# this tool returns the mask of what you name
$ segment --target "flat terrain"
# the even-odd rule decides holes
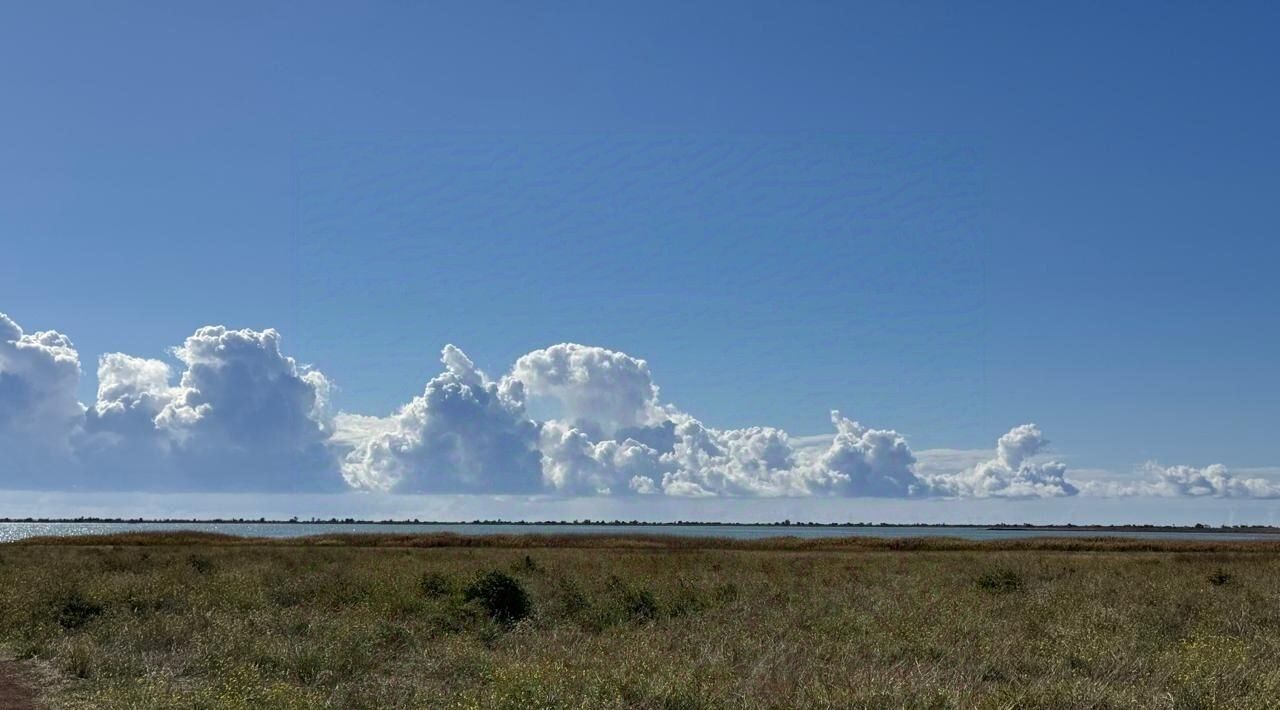
[[[63,681],[46,685],[42,701],[55,708],[647,708],[828,707],[1009,708],[1262,708],[1280,705],[1280,543],[1054,540],[983,543],[948,540],[772,540],[741,542],[667,538],[387,536],[348,536],[271,542],[211,535],[138,535],[29,541],[0,546],[0,649],[26,668],[52,669]],[[10,666],[0,666],[0,699],[28,692]]]
[[[30,678],[26,669],[15,663],[7,661],[0,661],[0,710],[25,710],[36,708],[34,684]]]

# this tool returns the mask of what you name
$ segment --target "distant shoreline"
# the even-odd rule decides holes
[[[110,518],[88,517],[62,518],[18,518],[0,517],[0,524],[116,524],[325,525],[357,525],[404,526],[427,525],[466,526],[531,526],[620,527],[650,528],[655,527],[762,527],[785,528],[898,528],[921,529],[951,528],[1020,531],[1121,532],[1218,533],[1247,533],[1280,534],[1280,527],[1263,525],[1216,526],[1202,525],[1153,525],[1133,524],[1111,525],[1077,525],[1069,524],[1047,525],[1018,524],[926,523],[867,523],[861,522],[829,523],[784,521],[747,523],[685,520],[657,522],[612,520],[542,520],[538,521],[500,520],[441,521],[437,520],[403,519],[372,520],[348,518],[275,519],[221,518]]]

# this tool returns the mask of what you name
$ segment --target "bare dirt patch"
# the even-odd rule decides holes
[[[0,710],[35,710],[38,706],[36,702],[36,694],[30,682],[30,675],[17,663],[10,661],[0,661]]]

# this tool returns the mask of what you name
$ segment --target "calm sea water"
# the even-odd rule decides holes
[[[856,536],[873,537],[936,537],[941,536],[980,540],[1020,537],[1092,537],[1100,535],[1129,538],[1226,540],[1231,539],[1278,539],[1273,535],[1262,533],[1113,532],[1100,533],[1095,531],[994,529],[975,527],[835,527],[691,525],[659,525],[637,526],[615,525],[404,524],[275,523],[0,523],[0,543],[35,536],[59,536],[146,531],[200,531],[250,537],[284,538],[339,533],[383,533],[406,534],[445,532],[473,535],[507,534],[626,534],[667,535],[752,539],[785,536],[808,538]]]

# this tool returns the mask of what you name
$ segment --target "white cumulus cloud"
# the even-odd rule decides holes
[[[915,469],[916,459],[903,436],[894,431],[871,429],[841,415],[839,411],[832,411],[831,418],[837,432],[831,446],[818,460],[818,467],[830,481],[833,489],[842,494],[889,497],[921,495],[927,493],[927,484],[917,476]]]
[[[517,360],[511,370],[510,378],[522,383],[531,398],[545,397],[554,399],[563,408],[560,418],[582,427],[596,427],[609,435],[621,428],[651,424],[663,417],[657,405],[658,391],[652,380],[648,366],[644,360],[603,348],[570,343],[563,343],[528,353]]]
[[[997,440],[996,456],[957,473],[932,475],[928,479],[935,493],[959,496],[1020,498],[1072,496],[1078,494],[1080,489],[1066,479],[1066,465],[1055,461],[1038,461],[1033,459],[1043,452],[1049,442],[1035,424],[1025,424],[1013,428]]]
[[[52,331],[26,334],[8,317],[0,315],[0,437],[12,441],[0,470],[0,486],[12,488],[275,490],[341,488],[341,479],[329,444],[330,428],[327,407],[330,385],[322,374],[281,353],[277,331],[230,330],[217,325],[199,329],[171,352],[182,367],[178,382],[172,382],[173,369],[167,362],[116,353],[103,355],[98,362],[96,401],[88,408],[75,399],[80,376],[79,355],[68,338]],[[54,458],[47,449],[61,450]]]
[[[79,355],[68,337],[55,331],[26,332],[4,313],[0,313],[0,458],[0,477],[7,471],[10,483],[22,486],[36,485],[43,474],[52,467],[65,466],[71,455],[70,439],[83,414],[83,407],[76,397],[80,371]]]
[[[539,490],[542,476],[538,440],[538,425],[525,415],[523,385],[518,381],[492,382],[460,349],[448,344],[440,357],[446,370],[429,381],[424,391],[379,426],[363,420],[356,422],[374,434],[347,454],[342,463],[342,474],[350,486],[371,490],[408,492],[527,492]]]
[[[1203,467],[1183,465],[1163,466],[1155,462],[1149,462],[1140,467],[1145,480],[1134,483],[1119,481],[1099,481],[1092,484],[1087,491],[1093,495],[1110,496],[1210,497],[1215,498],[1280,498],[1280,481],[1261,477],[1248,477],[1237,475],[1221,464],[1213,464]]]
[[[783,497],[787,496],[1024,498],[1072,496],[1077,494],[1252,498],[1280,498],[1280,484],[1267,478],[1236,474],[1219,464],[1203,467],[1146,465],[1138,482],[1087,476],[1073,483],[1064,464],[1046,457],[1047,439],[1034,423],[1014,427],[998,439],[993,450],[940,450],[913,452],[904,434],[875,428],[831,411],[832,433],[797,438],[774,426],[717,429],[661,399],[646,361],[602,347],[564,343],[528,352],[500,377],[491,378],[458,348],[448,344],[441,353],[442,371],[427,382],[423,392],[386,417],[331,411],[334,386],[324,374],[284,353],[278,331],[204,326],[159,359],[112,352],[98,357],[96,398],[87,407],[76,399],[81,375],[80,355],[68,337],[55,331],[28,332],[0,313],[0,489],[45,489],[239,491],[251,490],[312,491],[355,489],[408,493],[549,493],[572,496]]]
[[[833,423],[838,431],[824,448],[809,446],[797,448],[786,432],[769,426],[722,430],[709,427],[692,417],[666,406],[669,418],[659,424],[620,430],[617,438],[594,439],[588,432],[564,422],[544,422],[542,442],[544,477],[558,491],[662,494],[682,496],[792,496],[815,495],[898,496],[923,495],[927,487],[913,472],[914,459],[904,438],[895,432],[866,428],[833,412]]]
[[[567,494],[601,494],[624,493],[634,489],[633,480],[647,492],[651,491],[652,479],[667,468],[661,452],[632,438],[594,442],[584,431],[557,421],[547,421],[541,427],[539,446],[542,457],[542,472],[544,482],[557,492]]]

